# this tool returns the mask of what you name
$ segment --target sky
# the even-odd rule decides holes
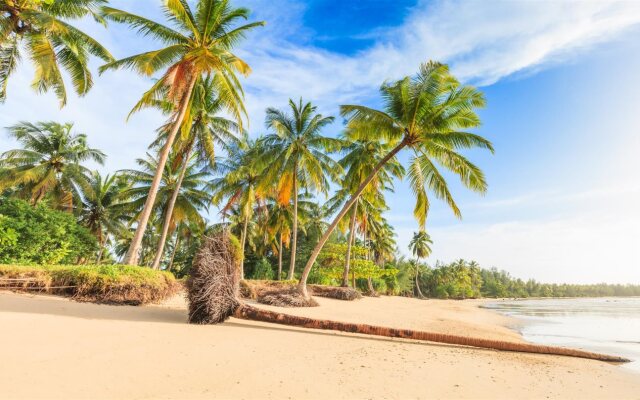
[[[593,283],[597,282],[640,283],[640,134],[640,2],[589,1],[456,1],[386,0],[350,1],[328,0],[237,0],[234,4],[252,9],[252,19],[268,22],[239,45],[237,52],[252,66],[253,73],[243,81],[252,137],[264,133],[264,109],[269,106],[284,108],[289,98],[311,100],[323,114],[338,116],[339,105],[353,103],[381,107],[378,88],[382,82],[416,73],[420,63],[431,59],[447,63],[461,81],[478,86],[486,95],[488,106],[480,112],[483,124],[476,132],[492,140],[497,153],[470,151],[466,155],[485,171],[490,187],[485,197],[466,191],[450,175],[452,190],[464,216],[460,221],[442,204],[434,203],[426,226],[434,242],[430,263],[463,258],[509,271],[513,276],[548,282]],[[29,87],[34,72],[26,59],[10,83],[7,103],[0,105],[0,126],[5,127],[21,121],[51,120],[75,123],[76,131],[88,134],[89,144],[108,153],[106,165],[95,167],[105,173],[135,166],[135,158],[143,157],[163,117],[152,111],[144,111],[125,121],[126,114],[153,81],[127,71],[108,72],[95,78],[95,87],[83,99],[71,94],[66,108],[60,109],[53,94],[37,95]],[[106,29],[88,20],[76,24],[103,43],[117,58],[157,48],[159,44],[115,24]],[[391,209],[385,214],[396,230],[400,252],[408,254],[407,244],[418,227],[412,215],[414,200],[406,182],[399,181],[387,198]],[[111,5],[161,21],[160,0],[111,0]],[[5,133],[0,136],[0,152],[16,146]],[[325,134],[335,137],[343,127],[339,117],[336,123],[326,129]],[[216,220],[216,210],[210,211],[211,220]],[[399,158],[406,163],[407,152]]]

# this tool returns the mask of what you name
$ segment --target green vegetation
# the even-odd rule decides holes
[[[11,288],[15,290],[30,291],[40,291],[72,297],[76,300],[103,303],[136,305],[159,302],[176,293],[180,287],[172,274],[149,269],[122,265],[81,266],[57,265],[0,265],[0,288]]]
[[[77,263],[90,258],[94,255],[98,247],[96,240],[87,229],[79,225],[71,214],[50,209],[42,203],[34,207],[25,201],[0,197],[0,263],[35,263],[42,264]]]
[[[460,260],[447,264],[438,263],[432,268],[422,264],[422,270],[418,284],[426,297],[448,299],[458,299],[488,297],[499,298],[556,297],[594,297],[617,296],[640,296],[640,285],[590,284],[548,284],[538,282],[532,279],[526,280],[515,278],[505,271],[500,271],[495,268],[489,269],[483,269],[476,263]],[[399,284],[391,293],[403,295],[413,295],[415,290],[416,282],[409,279],[402,280],[403,276],[411,276],[415,267],[413,261],[399,260],[394,265],[399,269],[398,278]]]
[[[35,67],[35,76],[31,87],[41,93],[53,89],[62,106],[66,105],[67,93],[61,70],[65,70],[70,75],[75,91],[80,95],[86,94],[93,85],[92,75],[88,68],[90,54],[107,62],[114,60],[111,54],[95,40],[68,23],[69,20],[76,20],[90,15],[100,22],[104,22],[99,14],[100,6],[106,3],[106,0],[70,0],[64,1],[42,0],[7,0],[0,2],[1,15],[0,24],[0,102],[4,102],[7,95],[7,87],[10,76],[16,70],[21,59],[21,51],[25,51]]]

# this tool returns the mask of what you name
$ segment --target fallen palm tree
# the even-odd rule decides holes
[[[253,307],[243,302],[239,296],[239,279],[237,245],[226,232],[214,237],[205,238],[203,245],[194,259],[190,277],[187,283],[189,304],[189,322],[199,324],[221,323],[231,316],[242,319],[281,324],[285,325],[388,337],[392,337],[507,351],[568,356],[611,362],[629,362],[625,358],[568,348],[501,341],[420,331],[315,319],[289,315]]]

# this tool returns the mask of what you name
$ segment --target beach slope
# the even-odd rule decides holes
[[[133,307],[86,304],[50,296],[35,296],[0,292],[0,340],[1,344],[0,385],[3,399],[66,399],[81,398],[104,399],[166,399],[243,398],[250,399],[405,398],[524,399],[640,399],[640,377],[617,366],[595,361],[563,357],[501,352],[322,331],[314,331],[232,319],[218,326],[195,326],[187,324],[184,300],[178,297],[160,306]],[[382,297],[346,302],[319,298],[320,307],[285,311],[298,315],[516,341],[522,341],[519,335],[509,328],[515,321],[478,307],[478,301],[420,300],[396,297]]]

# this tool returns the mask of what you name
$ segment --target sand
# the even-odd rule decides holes
[[[512,353],[320,331],[314,331],[236,320],[215,326],[194,326],[186,324],[186,311],[183,299],[176,298],[161,306],[132,307],[85,304],[50,296],[35,296],[0,292],[0,399],[76,398],[107,399],[192,399],[215,398],[270,399],[459,399],[601,399],[640,399],[640,374],[633,374],[618,366],[596,361],[564,357]],[[478,301],[447,301],[381,297],[348,302],[319,298],[320,308],[286,310],[296,314],[316,317],[521,341],[519,335],[509,328],[515,321],[478,307]]]

